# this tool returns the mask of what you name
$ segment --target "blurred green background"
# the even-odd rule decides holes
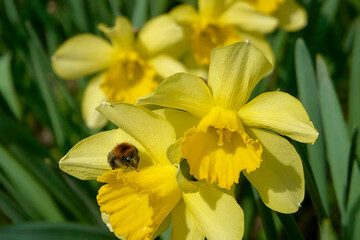
[[[0,0],[0,7],[0,239],[117,239],[102,222],[96,200],[97,191],[100,185],[95,181],[81,181],[62,172],[58,167],[58,161],[78,141],[97,132],[87,128],[81,119],[79,106],[87,78],[64,82],[54,74],[51,68],[51,56],[59,45],[67,39],[79,33],[89,32],[101,35],[97,28],[97,23],[105,23],[112,27],[115,16],[124,15],[130,18],[135,28],[139,29],[148,19],[167,12],[173,7],[184,2],[197,6],[195,0],[60,0],[56,1],[36,0]],[[238,200],[245,213],[245,239],[360,239],[360,160],[360,143],[356,126],[360,125],[360,0],[298,0],[308,13],[308,25],[301,31],[290,33],[279,30],[268,36],[276,55],[277,65],[273,73],[262,81],[255,89],[254,96],[266,91],[279,89],[300,98],[321,136],[313,147],[293,142],[303,160],[306,179],[306,197],[297,214],[286,215],[273,212],[264,206],[255,190],[242,177],[237,190]],[[169,230],[159,237],[169,239]],[[115,127],[109,124],[106,129]]]

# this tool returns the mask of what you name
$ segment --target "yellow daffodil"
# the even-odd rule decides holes
[[[272,32],[277,27],[278,23],[277,19],[260,13],[252,6],[246,3],[232,1],[232,2],[220,0],[198,0],[198,11],[190,5],[186,4],[178,6],[169,13],[178,22],[187,29],[192,53],[198,65],[203,65],[208,66],[210,61],[210,53],[213,48],[227,45],[247,39],[251,40],[255,46],[262,50],[270,61],[274,64],[274,56],[270,45],[262,35]],[[195,65],[193,63],[188,65]]]
[[[287,31],[297,31],[301,29],[307,25],[307,13],[305,9],[301,6],[294,0],[234,0],[237,1],[241,1],[246,2],[250,4],[256,8],[259,12],[275,17],[279,22],[279,27]]]
[[[253,88],[272,67],[264,55],[248,41],[215,49],[211,56],[207,84],[199,77],[184,73],[178,73],[168,78],[152,93],[139,99],[137,104],[153,104],[165,107],[180,109],[198,117],[199,123],[186,132],[181,142],[181,156],[187,160],[190,167],[190,172],[197,180],[205,179],[209,182],[228,189],[237,182],[241,171],[259,192],[264,203],[274,210],[285,213],[296,212],[304,196],[304,180],[302,162],[294,147],[284,138],[275,133],[275,132],[301,142],[314,143],[317,138],[318,134],[301,103],[295,98],[281,91],[264,93],[247,103]]]
[[[57,75],[64,79],[74,79],[102,71],[96,76],[87,84],[82,102],[82,117],[89,128],[98,128],[103,126],[108,121],[94,109],[103,101],[135,103],[138,97],[149,93],[156,88],[159,82],[166,77],[174,73],[185,70],[184,66],[174,58],[182,49],[181,45],[183,40],[183,30],[169,15],[163,15],[149,21],[141,30],[138,34],[136,39],[130,22],[124,17],[118,17],[114,27],[110,28],[103,24],[99,24],[99,29],[111,40],[111,44],[107,41],[100,37],[92,34],[81,34],[71,38],[64,42],[57,50],[52,58],[52,65],[54,70]]]
[[[168,227],[170,218],[172,222],[172,230],[171,239],[202,239],[206,236],[208,240],[229,239],[241,239],[243,234],[243,213],[233,196],[206,183],[191,182],[181,177],[178,164],[172,165],[167,158],[168,147],[195,121],[186,112],[170,109],[157,110],[157,114],[144,108],[124,103],[103,104],[97,109],[111,121],[119,127],[119,129],[102,132],[83,140],[73,147],[60,161],[60,169],[80,179],[96,179],[104,184],[99,190],[97,198],[104,221],[113,232],[121,239],[134,240],[153,239]],[[139,164],[136,170],[111,169],[108,160],[108,154],[119,144],[125,142],[132,145],[138,150]],[[191,191],[184,191],[182,185],[192,185]],[[176,129],[169,122],[164,119],[169,116]],[[173,161],[179,163],[180,158]]]

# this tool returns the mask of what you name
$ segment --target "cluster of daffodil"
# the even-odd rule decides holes
[[[105,99],[96,109],[102,116],[117,125],[118,129],[101,132],[79,142],[60,160],[60,169],[80,179],[95,179],[105,184],[100,188],[97,199],[104,222],[120,239],[153,239],[167,229],[172,221],[171,239],[242,239],[244,227],[243,211],[234,198],[234,187],[242,172],[258,191],[263,201],[269,208],[282,213],[292,213],[297,211],[304,197],[304,177],[301,159],[294,148],[282,135],[301,142],[314,143],[318,134],[301,103],[295,98],[283,92],[273,92],[265,93],[248,102],[251,93],[255,85],[273,68],[267,53],[260,50],[262,46],[248,40],[241,42],[242,31],[249,32],[255,28],[257,20],[263,28],[263,33],[277,26],[281,21],[281,7],[297,5],[292,1],[278,0],[269,5],[268,12],[263,9],[270,1],[227,1],[205,0],[199,2],[199,12],[189,5],[180,5],[167,15],[153,19],[138,33],[138,40],[134,42],[130,24],[125,18],[118,18],[116,26],[111,29],[101,25],[100,29],[112,40],[113,46],[93,35],[82,35],[69,40],[59,49],[54,58],[54,67],[58,73],[65,69],[62,76],[70,78],[92,73],[107,68],[106,72],[94,77],[84,96],[97,98],[84,100],[87,107]],[[121,143],[127,143],[136,147],[140,161],[137,169],[111,168],[108,162],[108,154]],[[175,59],[182,53],[179,49],[190,41],[186,59],[201,66],[200,77],[183,71],[190,70]],[[172,36],[163,36],[168,42],[163,44],[158,36],[172,30]],[[74,64],[68,61],[75,52],[79,58],[73,58]],[[91,47],[85,50],[82,46],[90,43]],[[95,109],[91,112],[86,116],[95,115]],[[157,87],[160,78],[166,78]],[[113,103],[120,100],[128,103]],[[286,22],[279,26],[286,28]]]
[[[280,27],[288,31],[297,31],[306,25],[307,19],[306,11],[293,0],[198,0],[198,11],[192,5],[184,4],[176,7],[169,12],[147,22],[136,35],[129,21],[126,17],[118,17],[113,28],[100,23],[98,29],[105,34],[111,41],[110,43],[101,37],[91,34],[81,34],[71,38],[61,45],[52,57],[52,65],[56,74],[64,79],[73,79],[97,73],[88,83],[84,93],[82,104],[82,116],[87,126],[91,128],[101,128],[107,123],[106,119],[94,109],[103,101],[135,103],[137,98],[153,91],[162,80],[171,75],[178,72],[189,72],[206,78],[211,49],[249,39],[255,46],[261,50],[273,65],[275,64],[274,55],[272,50],[264,35],[271,32]]]

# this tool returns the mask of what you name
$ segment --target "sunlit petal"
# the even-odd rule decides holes
[[[106,96],[100,88],[100,84],[104,74],[100,74],[90,80],[86,86],[82,100],[82,104],[81,109],[82,116],[85,123],[89,128],[101,128],[105,126],[108,120],[95,109],[102,101],[106,100]]]
[[[246,103],[254,87],[261,79],[265,75],[270,71],[272,67],[270,63],[260,51],[250,43],[245,41],[246,42],[237,43],[227,46],[215,49],[214,50],[211,55],[208,84],[212,91],[216,105],[227,108],[237,110]]]
[[[169,14],[178,22],[181,24],[189,25],[200,18],[195,8],[192,6],[188,4],[183,4],[181,5],[180,5],[171,10]]]
[[[168,162],[166,155],[167,148],[173,143],[175,142],[176,138],[175,132],[172,126],[160,116],[142,107],[135,106],[130,104],[120,103],[115,103],[113,104],[102,104],[97,109],[108,119],[135,139],[144,146],[149,154],[153,157],[151,158],[158,163],[162,163],[167,164]]]
[[[236,2],[229,6],[225,12],[220,15],[219,21],[225,24],[234,25],[238,27],[244,31],[256,32],[266,34],[264,33],[269,33],[274,31],[278,25],[278,21],[275,17],[263,14],[259,12],[252,6],[246,3],[242,2]]]
[[[122,51],[129,51],[133,48],[134,36],[132,26],[130,22],[127,18],[123,17],[117,17],[115,22],[115,26],[113,27],[109,27],[105,24],[99,24],[98,27],[109,39],[111,39],[112,43],[114,47],[119,49]]]
[[[157,54],[164,53],[173,56],[177,57],[181,55],[185,50],[185,34],[184,30],[170,15],[164,14],[149,21],[145,24],[139,33],[138,38],[138,47],[145,55],[149,56],[153,56]]]
[[[265,130],[255,129],[251,129],[247,132],[253,137],[258,138],[264,150],[263,155],[263,161],[261,167],[250,173],[243,172],[247,178],[258,191],[264,203],[270,208],[276,211],[284,213],[292,213],[297,211],[304,198],[305,186],[302,162],[294,147],[284,138],[274,133]]]
[[[318,137],[318,133],[314,127],[313,123],[311,122],[307,113],[300,101],[288,94],[283,92],[269,92],[260,95],[248,103],[239,110],[239,114],[245,125],[252,127],[271,129],[281,134],[289,137],[301,142],[314,143]]]
[[[125,142],[132,144],[138,149],[140,158],[139,165],[140,168],[153,164],[153,162],[149,155],[142,145],[132,137],[120,129],[115,129],[117,130],[106,131],[96,134],[85,139],[76,144],[59,162],[60,169],[69,174],[83,180],[95,179],[105,172],[109,170],[110,166],[107,159],[108,153],[119,144]]]
[[[242,239],[244,228],[244,216],[241,208],[233,197],[218,190],[217,190],[209,185],[205,185],[205,184],[199,187],[199,191],[195,193],[184,193],[183,196],[187,211],[192,215],[201,231],[209,240],[235,240]]]
[[[196,223],[193,217],[189,211],[186,207],[184,201],[180,201],[177,206],[176,206],[172,212],[172,220],[173,226],[172,224],[171,240],[200,240],[205,238]]]
[[[104,39],[95,35],[89,34],[80,34],[69,39],[62,44],[57,50],[52,57],[52,68],[59,77],[66,79],[74,79],[92,74],[110,66],[115,58],[115,49]]]
[[[198,1],[199,13],[201,17],[210,19],[218,17],[224,9],[225,7],[225,1],[221,0],[200,0]]]
[[[200,119],[191,114],[190,113],[174,109],[168,108],[164,108],[162,109],[154,110],[155,113],[161,116],[165,119],[172,125],[175,130],[177,139],[183,137],[186,131],[191,128],[198,125]]]
[[[139,98],[137,104],[153,104],[171,108],[174,108],[184,110],[196,116],[203,116],[212,109],[214,104],[213,99],[209,90],[204,81],[200,78],[193,75],[183,73],[179,73],[171,76],[162,82],[156,90],[152,93],[143,97]]]
[[[250,40],[250,42],[262,52],[269,61],[273,67],[276,65],[276,61],[273,50],[269,42],[266,38],[266,37],[261,34],[251,33],[245,32],[241,32],[239,33],[242,39]]]
[[[297,31],[301,29],[307,25],[307,18],[308,18],[306,10],[295,1],[293,0],[286,0],[284,4],[280,5],[278,9],[273,15],[279,19],[279,26],[285,30],[288,31]]]
[[[149,59],[149,64],[154,68],[156,72],[160,77],[164,79],[176,73],[181,72],[186,72],[186,69],[184,65],[179,61],[172,57],[168,55],[161,54],[156,56]]]

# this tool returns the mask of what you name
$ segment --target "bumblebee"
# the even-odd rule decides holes
[[[139,157],[137,148],[133,145],[129,143],[123,142],[125,143],[118,144],[112,151],[108,153],[108,162],[110,166],[113,170],[116,169],[120,168],[124,170],[129,169],[137,169],[140,158]]]

